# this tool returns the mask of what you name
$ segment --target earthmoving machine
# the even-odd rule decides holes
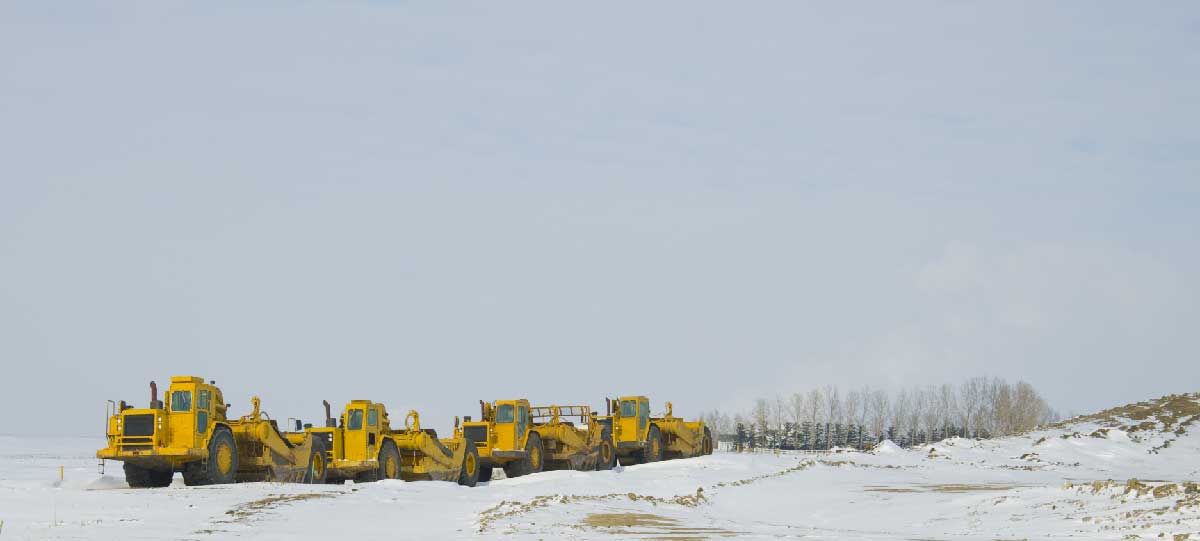
[[[609,469],[615,464],[615,451],[610,432],[594,420],[590,408],[583,406],[552,406],[532,407],[527,399],[499,400],[492,403],[480,401],[481,419],[473,422],[469,416],[463,421],[462,433],[476,444],[481,462],[480,481],[490,481],[494,467],[502,467],[507,477],[516,477],[549,469],[574,469],[578,470]],[[571,419],[577,418],[583,426],[577,426]]]
[[[252,397],[253,413],[236,419],[227,418],[228,406],[216,384],[193,376],[174,376],[165,397],[166,403],[158,399],[156,382],[151,382],[151,399],[148,409],[133,408],[124,401],[109,403],[107,430],[108,446],[96,452],[98,459],[122,461],[128,484],[132,487],[165,487],[171,483],[174,472],[181,471],[188,486],[252,481],[321,483],[325,481],[326,469],[324,441],[313,437],[288,438],[281,434],[275,421],[261,411],[259,397]]]
[[[598,419],[601,423],[611,425],[618,459],[622,465],[639,464],[675,458],[684,458],[712,454],[712,439],[711,432],[702,421],[688,422],[673,416],[673,405],[667,401],[665,414],[656,417],[651,415],[649,401],[646,396],[625,396],[615,400],[605,399],[607,415]]]
[[[303,432],[288,433],[288,438],[297,441],[310,435],[322,441],[328,468],[327,481],[337,483],[350,479],[356,482],[366,482],[386,479],[455,481],[462,485],[474,487],[479,477],[479,459],[476,449],[463,438],[456,419],[454,437],[440,440],[434,430],[421,428],[417,411],[409,411],[404,429],[393,431],[386,408],[383,404],[366,400],[354,400],[346,405],[339,421],[331,417],[329,401],[325,401],[325,427],[306,427]]]
[[[616,460],[615,448],[610,428],[596,421],[590,407],[581,405],[569,406],[550,405],[531,408],[532,430],[538,434],[543,444],[546,470],[569,469],[582,471],[612,469]]]

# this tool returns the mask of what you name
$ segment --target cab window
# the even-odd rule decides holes
[[[192,408],[192,396],[190,391],[173,391],[171,398],[171,412],[189,412]]]
[[[644,427],[648,423],[649,415],[649,406],[648,401],[639,401],[639,413],[638,411],[639,425],[640,427]]]
[[[621,402],[621,417],[633,417],[637,415],[637,406],[635,401],[631,400],[625,400]]]
[[[526,406],[523,405],[518,408],[516,432],[519,437],[525,433],[528,420],[528,412]]]
[[[197,421],[196,426],[197,432],[202,434],[206,432],[208,427],[208,411],[210,400],[210,390],[200,390],[197,394]]]
[[[374,427],[378,426],[378,410],[374,408],[368,409],[367,418],[367,423],[369,427]]]
[[[347,429],[352,430],[361,430],[363,427],[363,410],[359,409],[352,409],[347,412],[348,420],[347,425]]]
[[[497,407],[496,412],[496,423],[512,423],[514,420],[514,406],[510,404],[504,404]]]

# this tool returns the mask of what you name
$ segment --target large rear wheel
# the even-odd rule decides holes
[[[168,469],[164,470],[160,470],[144,468],[128,462],[124,462],[123,467],[128,485],[132,488],[160,488],[169,486],[172,480],[174,471]]]
[[[458,484],[469,487],[475,487],[480,478],[481,471],[477,449],[474,443],[468,440],[465,443],[466,448],[460,473]]]
[[[215,429],[208,446],[209,455],[206,459],[189,463],[184,468],[183,472],[185,483],[189,486],[197,486],[215,484],[226,484],[235,482],[238,468],[238,458],[235,439],[227,427],[220,426]]]

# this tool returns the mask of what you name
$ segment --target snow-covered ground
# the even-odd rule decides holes
[[[713,456],[630,467],[608,472],[551,472],[515,479],[502,479],[471,489],[440,482],[409,483],[393,481],[362,485],[318,486],[257,483],[194,489],[177,483],[168,489],[125,489],[119,464],[109,463],[106,475],[100,475],[90,453],[101,444],[100,438],[60,439],[0,437],[0,539],[214,539],[252,536],[258,539],[339,538],[463,539],[703,539],[716,538],[915,539],[1156,538],[1200,539],[1200,436],[1188,431],[1200,412],[1164,414],[1153,402],[1147,412],[1113,411],[1025,435],[991,441],[949,440],[910,451],[885,445],[873,453],[718,453]],[[60,464],[66,480],[58,482]]]

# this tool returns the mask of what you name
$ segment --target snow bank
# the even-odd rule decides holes
[[[876,454],[891,455],[903,452],[902,448],[890,440],[884,440],[875,446],[871,451]]]

